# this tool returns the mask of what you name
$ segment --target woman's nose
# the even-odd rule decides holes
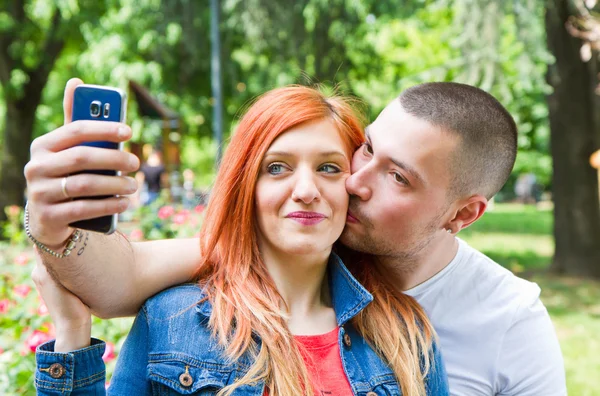
[[[297,173],[298,177],[292,194],[292,199],[296,201],[301,201],[306,204],[310,204],[315,200],[320,199],[320,192],[315,180],[315,175],[311,172],[307,170],[302,170]]]

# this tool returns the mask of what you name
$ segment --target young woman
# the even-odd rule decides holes
[[[294,86],[273,90],[262,96],[242,119],[221,164],[202,227],[200,240],[203,257],[198,259],[197,283],[175,287],[150,298],[143,306],[122,349],[108,392],[115,395],[169,394],[230,395],[448,395],[446,372],[434,343],[433,330],[421,308],[413,299],[395,291],[376,264],[366,259],[349,263],[359,279],[355,279],[332,249],[346,222],[348,199],[345,187],[353,151],[364,141],[361,126],[349,105],[340,97],[327,97],[315,89]],[[90,311],[74,296],[55,284],[46,274],[35,280],[55,322],[57,339],[38,348],[36,379],[38,394],[100,394],[104,392],[103,342],[90,338]]]

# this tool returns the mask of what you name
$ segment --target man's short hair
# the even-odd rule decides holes
[[[449,82],[435,82],[422,84],[406,89],[398,98],[404,111],[412,115],[459,137],[458,147],[454,154],[451,166],[453,174],[451,182],[451,193],[454,198],[463,197],[467,195],[480,194],[489,199],[499,191],[508,179],[514,165],[517,149],[517,130],[515,122],[509,112],[490,94],[478,88],[468,85]]]

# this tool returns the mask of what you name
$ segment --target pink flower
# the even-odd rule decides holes
[[[172,216],[175,212],[174,208],[171,206],[164,206],[160,208],[158,212],[158,217],[163,220],[164,220]]]
[[[25,343],[29,350],[29,351],[34,352],[38,346],[50,340],[52,338],[51,337],[48,333],[37,330],[34,331],[34,332],[30,334]]]
[[[7,215],[10,217],[15,217],[19,215],[20,211],[20,207],[16,205],[10,205],[7,209]]]
[[[29,257],[25,254],[23,253],[21,254],[14,259],[16,265],[22,266],[26,265],[29,261]]]
[[[41,302],[37,309],[37,314],[40,316],[44,316],[48,314],[49,312],[47,307],[45,303],[43,302]]]
[[[194,209],[195,213],[201,214],[205,210],[205,206],[201,204],[199,205],[197,205]]]
[[[105,352],[104,353],[102,357],[103,361],[107,363],[115,359],[115,349],[114,344],[110,342],[106,342]]]
[[[56,333],[55,332],[55,328],[53,323],[51,322],[46,322],[40,327],[41,331],[46,332],[49,336],[50,338],[54,338]]]
[[[139,241],[143,240],[144,236],[142,230],[138,229],[134,229],[130,234],[129,236],[131,241]]]
[[[0,300],[0,314],[4,314],[4,313],[8,312],[8,311],[11,301],[7,299],[2,299],[4,300]]]
[[[186,214],[182,213],[178,213],[173,216],[173,223],[178,224],[176,225],[181,225],[185,223],[186,223],[188,217]]]
[[[25,297],[30,293],[31,289],[32,288],[28,285],[18,285],[13,288],[13,292],[19,296],[24,298]]]

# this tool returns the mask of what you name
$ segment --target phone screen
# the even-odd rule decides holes
[[[87,120],[125,122],[126,97],[125,93],[117,88],[89,85],[81,85],[75,88],[72,115],[72,121],[83,120]],[[69,225],[73,227],[109,234],[115,231],[117,223],[117,215],[106,216],[75,222]],[[81,145],[117,150],[122,149],[122,144],[113,142],[102,141],[84,143]],[[90,173],[111,176],[116,176],[117,172],[113,170],[92,170],[79,173]],[[84,197],[75,199],[103,199],[111,197],[109,196],[97,196],[93,197]]]

